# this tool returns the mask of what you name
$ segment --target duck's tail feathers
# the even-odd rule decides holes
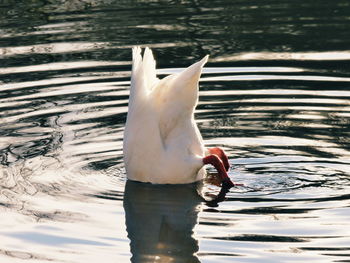
[[[138,45],[137,47],[133,47],[132,52],[132,71],[131,75],[130,96],[129,103],[131,107],[131,105],[135,99],[144,95],[144,76],[142,62],[141,49]]]
[[[146,97],[149,92],[150,92],[157,81],[156,72],[156,63],[153,56],[152,52],[147,46],[145,49],[144,55],[142,60],[141,49],[138,45],[137,47],[133,47],[132,52],[132,71],[131,78],[130,97],[130,101],[138,100]]]
[[[153,87],[154,85],[157,81],[158,80],[156,76],[156,62],[153,55],[152,50],[147,47],[146,46],[143,58],[143,62],[144,74],[145,74],[147,83],[146,84],[148,90],[150,91]]]

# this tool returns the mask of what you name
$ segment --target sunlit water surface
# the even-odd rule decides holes
[[[7,262],[227,262],[350,262],[350,158],[350,69],[350,5],[348,1],[224,1],[126,1],[9,1],[0,2],[0,262]],[[219,188],[208,183],[182,186],[155,186],[127,181],[122,159],[122,141],[129,91],[131,49],[134,44],[153,47],[158,63],[160,77],[176,72],[207,54],[211,56],[202,76],[196,118],[207,146],[221,146],[227,151],[231,164],[230,177],[246,186],[231,189],[223,203],[204,202],[219,192]]]

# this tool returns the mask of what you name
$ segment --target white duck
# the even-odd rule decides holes
[[[179,74],[170,75],[160,80],[156,76],[155,61],[151,50],[146,48],[142,59],[140,47],[134,47],[133,56],[129,106],[123,142],[124,160],[128,179],[132,180],[157,184],[180,184],[191,183],[203,179],[206,173],[203,165],[212,164],[217,170],[223,185],[230,187],[234,186],[226,172],[229,168],[228,158],[220,148],[205,149],[201,135],[194,119],[194,110],[198,101],[198,84],[202,69],[208,59],[208,55]]]

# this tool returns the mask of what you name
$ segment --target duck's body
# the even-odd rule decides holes
[[[198,83],[202,69],[207,60],[207,56],[200,61],[194,64],[179,74],[168,76],[161,80],[157,79],[154,59],[151,50],[146,48],[143,59],[141,55],[141,48],[133,48],[133,61],[128,115],[124,135],[124,158],[128,179],[159,184],[173,184],[190,183],[202,179],[205,175],[204,164],[211,163],[215,166],[210,159],[206,163],[204,159],[207,150],[204,146],[202,137],[194,120],[194,112],[198,99]]]

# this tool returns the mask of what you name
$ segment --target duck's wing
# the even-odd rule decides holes
[[[189,93],[193,93],[193,89],[198,91],[198,84],[204,65],[207,63],[209,56],[207,55],[199,61],[193,64],[184,70],[176,76],[176,83],[179,85],[175,85],[174,89],[177,91],[181,91],[182,88],[187,94]]]
[[[170,77],[167,84],[163,83],[162,87],[158,87],[161,89],[165,89],[160,98],[163,104],[158,107],[161,108],[160,114],[159,127],[161,136],[164,142],[176,127],[178,126],[184,125],[184,122],[190,121],[193,117],[194,110],[198,101],[198,84],[204,64],[208,61],[208,56],[205,56],[202,60],[190,66],[180,73]],[[162,84],[163,80],[159,83]]]

